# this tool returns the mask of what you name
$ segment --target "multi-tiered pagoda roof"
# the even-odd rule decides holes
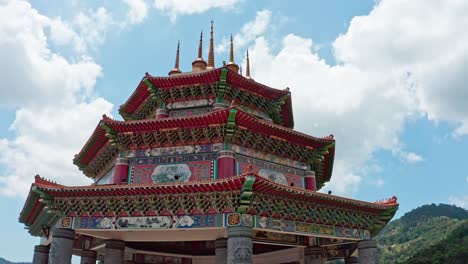
[[[334,136],[315,137],[294,130],[291,94],[290,89],[276,89],[257,82],[250,75],[249,56],[245,77],[234,62],[232,38],[229,63],[219,68],[214,66],[213,35],[212,30],[208,62],[203,60],[201,37],[198,57],[192,64],[192,72],[182,72],[179,68],[179,45],[177,49],[176,64],[167,77],[155,77],[146,73],[131,96],[118,110],[124,120],[117,120],[104,115],[81,150],[72,160],[86,176],[95,182],[87,186],[64,186],[36,176],[19,219],[29,230],[32,235],[49,237],[48,229],[67,228],[93,241],[97,250],[102,240],[119,238],[138,251],[142,241],[157,243],[141,233],[123,231],[160,232],[162,241],[209,241],[226,236],[226,227],[243,226],[265,234],[258,238],[260,244],[255,247],[258,253],[275,249],[262,243],[284,245],[294,240],[297,246],[307,246],[311,239],[325,247],[339,248],[346,255],[356,249],[354,241],[369,239],[380,231],[396,212],[399,206],[395,197],[377,202],[366,202],[318,192],[332,176],[335,148]],[[191,231],[194,235],[186,237],[171,231],[190,228],[194,230],[208,228],[206,232]],[[280,239],[275,234],[288,234]]]

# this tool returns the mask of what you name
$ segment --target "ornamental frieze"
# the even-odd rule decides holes
[[[297,221],[247,214],[229,213],[225,214],[178,215],[164,216],[149,216],[127,217],[62,217],[55,226],[59,228],[70,228],[78,230],[164,230],[202,228],[223,228],[237,226],[244,226],[254,228],[256,238],[260,240],[265,240],[282,241],[292,243],[298,243],[298,239],[292,235],[319,236],[355,240],[369,239],[371,234],[367,229],[341,227]]]

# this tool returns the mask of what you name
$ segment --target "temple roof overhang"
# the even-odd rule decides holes
[[[156,183],[148,184],[114,185],[66,186],[45,180],[37,175],[35,179],[23,209],[20,214],[19,221],[28,227],[32,235],[40,236],[44,225],[51,226],[61,217],[66,216],[94,217],[111,216],[123,217],[134,216],[140,216],[230,213],[233,212],[329,225],[333,226],[361,228],[368,230],[374,235],[381,230],[393,216],[398,208],[396,197],[377,202],[366,202],[307,190],[277,183],[248,171],[242,175],[218,180],[177,183]]]
[[[104,116],[88,141],[80,152],[74,157],[74,162],[88,177],[96,177],[107,168],[108,164],[117,153],[119,149],[144,149],[165,146],[170,146],[227,142],[258,150],[276,155],[295,159],[310,164],[316,175],[318,189],[331,178],[335,147],[335,141],[332,136],[321,138],[310,136],[293,130],[258,118],[232,105],[232,107],[226,109],[216,110],[204,115],[197,116],[129,121],[117,121]]]
[[[272,88],[245,77],[225,67],[221,68],[196,72],[175,74],[169,77],[158,77],[152,76],[147,73],[128,100],[119,108],[119,112],[125,120],[138,120],[148,118],[153,113],[155,108],[159,107],[169,102],[203,99],[218,97],[223,98],[229,102],[235,101],[247,107],[264,111],[268,113],[275,123],[291,128],[294,126],[291,96],[289,89],[283,90]]]

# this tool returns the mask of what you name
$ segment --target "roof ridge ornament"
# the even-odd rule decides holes
[[[214,54],[214,40],[213,33],[214,35],[213,24],[213,20],[211,20],[211,24],[210,39],[209,47],[208,62],[208,67],[209,69],[213,69],[215,67]]]
[[[174,74],[181,73],[181,70],[179,68],[179,64],[180,48],[180,41],[178,41],[177,49],[176,54],[175,64],[174,69],[173,69],[167,74],[170,76]]]
[[[234,61],[234,52],[233,41],[233,37],[231,33],[230,42],[230,54],[229,61],[226,67],[231,70],[237,73],[239,73],[239,67]]]

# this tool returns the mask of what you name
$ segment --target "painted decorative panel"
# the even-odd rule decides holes
[[[130,150],[125,152],[126,157],[130,157],[131,175],[131,183],[171,182],[178,182],[197,181],[213,179],[214,173],[214,162],[217,158],[217,152],[222,148],[222,144],[208,144],[202,145],[180,146],[157,148],[142,150]]]
[[[172,110],[169,112],[169,116],[172,117],[183,117],[200,115],[205,114],[211,112],[211,107],[206,107],[202,108],[195,108],[176,110]]]
[[[130,158],[143,158],[152,156],[153,157],[161,156],[178,155],[194,154],[219,152],[222,148],[222,143],[217,143],[215,144],[197,145],[183,146],[179,146],[156,148],[140,150],[125,150],[125,157]]]
[[[167,109],[174,109],[189,108],[205,106],[211,105],[214,103],[214,99],[212,98],[208,98],[210,99],[204,99],[187,101],[171,102],[170,102],[166,104]]]
[[[214,165],[212,160],[197,161],[182,163],[163,164],[159,165],[153,164],[140,164],[134,165],[131,176],[131,183],[135,183],[139,184],[144,183],[152,183],[182,182],[195,181],[208,180],[213,178]]]
[[[367,229],[362,229],[343,227],[305,222],[281,219],[270,217],[246,214],[232,213],[226,214],[211,214],[189,215],[167,216],[149,216],[127,217],[64,217],[57,223],[56,227],[66,227],[76,229],[108,229],[112,230],[137,229],[179,229],[202,228],[222,228],[232,226],[246,226],[253,227],[255,233],[255,237],[260,239],[277,241],[294,242],[295,238],[289,235],[323,236],[324,237],[355,240],[370,239],[370,233]],[[285,234],[279,235],[263,233],[261,231],[275,232]]]
[[[231,148],[234,152],[241,155],[250,157],[266,161],[277,164],[279,164],[303,170],[308,170],[311,166],[306,163],[287,158],[277,156],[269,153],[263,152],[248,148],[236,145],[232,145]]]
[[[152,217],[122,217],[115,220],[115,229],[144,229],[146,228],[151,229],[166,229],[171,228],[174,224],[175,219],[170,216],[154,216]]]
[[[156,183],[157,182],[161,183],[178,181],[183,182],[188,182],[192,174],[191,170],[187,164],[169,164],[167,165],[157,165],[154,170],[151,176],[152,181]]]
[[[202,228],[223,227],[224,224],[222,215],[216,214],[208,214],[204,215],[192,215],[170,216],[150,216],[128,217],[66,217],[71,219],[70,221],[74,229],[164,229],[187,228]]]
[[[292,168],[256,159],[239,155],[236,155],[237,162],[238,166],[238,173],[241,174],[245,171],[250,167],[251,171],[258,174],[263,177],[267,178],[277,183],[298,187],[304,188],[304,171],[299,169]]]
[[[259,175],[265,178],[267,178],[277,183],[283,184],[287,185],[288,183],[286,178],[284,174],[279,172],[274,171],[267,169],[260,169],[258,172]]]

